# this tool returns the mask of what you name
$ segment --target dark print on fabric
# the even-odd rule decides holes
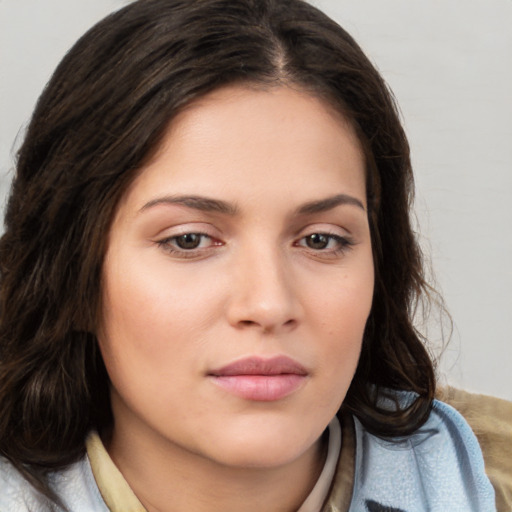
[[[383,505],[372,500],[366,500],[365,504],[368,512],[406,512],[404,510]]]

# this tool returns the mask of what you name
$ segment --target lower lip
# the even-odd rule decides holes
[[[296,374],[280,374],[278,375],[245,375],[223,376],[212,376],[214,383],[228,392],[247,400],[260,401],[276,401],[284,398],[296,391],[304,382],[307,376]]]

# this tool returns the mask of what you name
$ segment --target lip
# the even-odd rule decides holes
[[[226,391],[244,399],[255,401],[275,401],[285,398],[297,390],[304,383],[308,376],[307,370],[298,362],[286,356],[279,356],[271,358],[250,357],[236,361],[218,369],[211,370],[208,375],[213,382]]]

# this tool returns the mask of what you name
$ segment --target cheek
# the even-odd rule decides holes
[[[132,264],[125,262],[113,269],[106,268],[106,275],[104,291],[104,323],[112,333],[121,332],[131,338],[133,342],[141,341],[147,350],[148,344],[157,343],[163,337],[168,343],[178,335],[183,338],[198,330],[212,318],[212,311],[220,309],[218,288],[212,279],[208,281],[188,272],[179,272],[166,262],[151,260],[147,262],[138,261]]]
[[[322,330],[331,333],[334,339],[350,341],[361,339],[372,305],[374,286],[374,275],[372,259],[370,255],[365,255],[366,257],[360,259],[357,264],[325,279],[322,286],[316,287],[308,298],[310,308],[315,311],[314,315],[322,322]]]
[[[354,270],[340,275],[337,280],[332,280],[327,290],[323,292],[318,292],[311,296],[311,302],[314,306],[314,314],[317,319],[312,328],[315,333],[322,333],[316,348],[321,354],[321,361],[318,367],[318,371],[325,376],[326,385],[339,390],[340,395],[335,399],[341,402],[356,370],[362,345],[363,336],[367,320],[372,306],[374,277],[371,259],[367,258],[366,264],[362,264],[358,273]]]
[[[180,272],[166,262],[145,261],[140,257],[135,261],[118,257],[114,266],[107,258],[105,265],[103,305],[103,325],[98,337],[104,361],[114,386],[124,387],[129,380],[138,379],[149,395],[155,391],[150,388],[151,383],[168,382],[171,377],[175,387],[186,386],[186,380],[195,376],[202,370],[201,356],[207,343],[206,336],[221,315],[223,309],[221,287],[210,275],[210,281],[200,272],[190,273]]]

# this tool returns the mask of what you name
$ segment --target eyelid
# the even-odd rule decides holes
[[[209,224],[202,222],[189,222],[173,226],[167,227],[159,232],[157,236],[153,237],[153,243],[160,249],[172,257],[179,259],[200,259],[207,256],[213,250],[217,247],[224,245],[224,243],[219,235],[219,231]],[[210,243],[205,247],[180,248],[174,241],[187,234],[194,234],[210,240]],[[200,244],[204,243],[201,240]]]
[[[168,224],[157,232],[153,237],[153,239],[162,238],[170,238],[183,235],[189,233],[195,233],[207,235],[213,237],[220,237],[221,235],[218,229],[212,225],[206,222],[196,221],[192,221],[188,222],[181,222],[174,224]]]
[[[352,238],[353,237],[347,236],[343,236],[336,234],[323,231],[315,231],[305,235],[298,238],[297,243],[309,238],[314,235],[321,235],[336,241],[343,246],[354,245],[355,243]]]
[[[302,250],[306,253],[316,258],[324,259],[333,259],[342,257],[356,245],[356,241],[351,233],[346,229],[336,224],[322,223],[315,223],[307,226],[301,229],[294,239],[294,246]],[[336,247],[319,248],[309,247],[306,242],[307,238],[315,234],[322,235],[336,241]]]
[[[315,222],[307,225],[303,227],[296,232],[296,238],[306,237],[306,236],[317,233],[319,233],[346,238],[344,237],[352,237],[352,233],[350,229],[335,223],[321,222]]]

